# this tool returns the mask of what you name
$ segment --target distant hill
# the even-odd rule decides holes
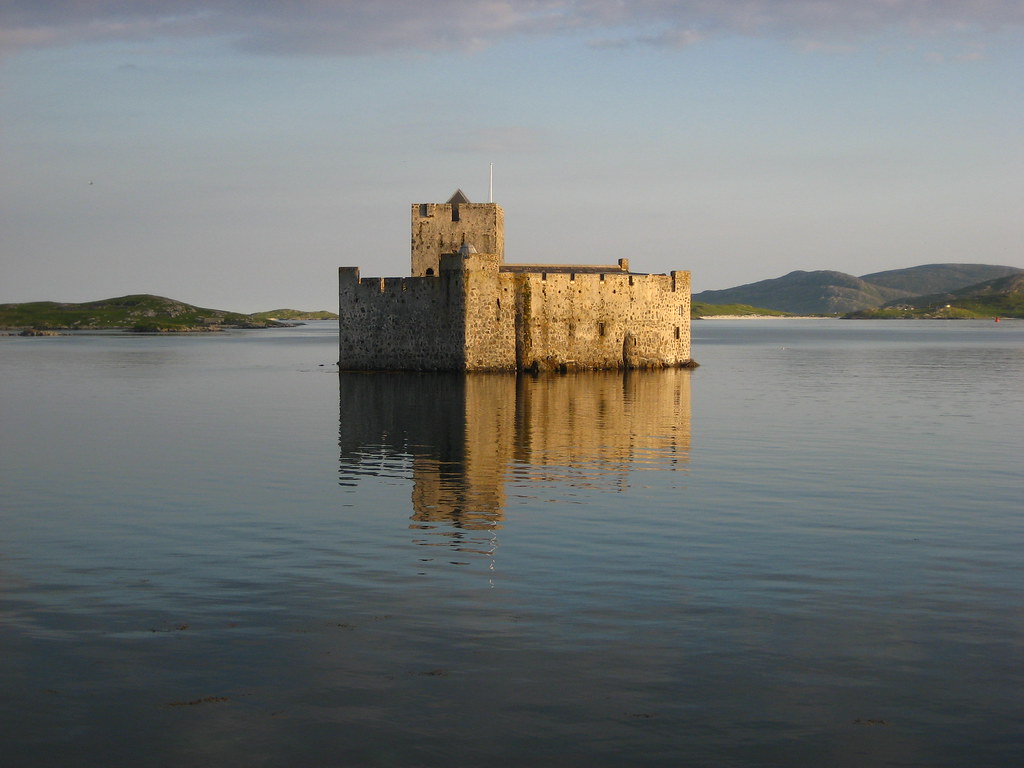
[[[61,303],[48,301],[0,304],[0,328],[24,328],[54,330],[121,329],[142,332],[181,331],[207,331],[228,328],[261,328],[285,326],[289,324],[257,318],[244,314],[199,307],[160,296],[140,294],[82,303]]]
[[[746,304],[798,314],[842,314],[880,307],[888,302],[929,293],[955,290],[987,280],[1024,272],[1015,267],[973,264],[936,264],[875,273],[859,277],[836,271],[795,271],[779,278],[765,280],[728,289],[699,292],[692,297],[694,301],[716,304]]]
[[[794,271],[782,277],[748,284],[729,289],[706,291],[695,294],[692,300],[714,304],[745,304],[798,314],[829,314],[842,313],[869,307],[876,307],[903,294],[883,287],[873,285],[851,275],[834,271]]]
[[[294,321],[317,320],[331,320],[338,319],[338,314],[327,311],[306,311],[284,308],[286,309],[278,309],[262,312],[253,313],[251,317],[259,319],[265,319]]]
[[[970,318],[1007,317],[1024,318],[1024,271],[947,292],[905,298],[889,302],[882,307],[866,309],[851,313],[847,317],[857,319],[892,318]]]
[[[917,296],[952,291],[1021,272],[1021,269],[1005,266],[974,264],[933,264],[909,268],[879,272],[861,276],[864,281],[904,292],[908,295]]]

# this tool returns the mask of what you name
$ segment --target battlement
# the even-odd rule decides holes
[[[524,263],[508,264],[502,264],[501,271],[512,273],[530,273],[534,272],[547,273],[612,273],[629,272],[629,260],[625,258],[620,258],[616,265],[551,264],[528,264]]]
[[[461,190],[457,190],[446,203],[425,203],[413,204],[411,208],[411,275],[415,277],[438,275],[441,255],[449,253],[456,253],[465,248],[471,248],[479,253],[494,253],[502,261],[504,257],[504,211],[495,203],[471,203]]]
[[[586,368],[602,369],[693,366],[690,353],[690,273],[682,270],[659,275],[631,272],[628,258],[619,259],[615,265],[573,264],[505,264],[502,208],[493,203],[473,204],[459,190],[445,203],[425,203],[412,205],[412,276],[362,278],[357,267],[339,268],[339,366],[344,370],[528,370]]]

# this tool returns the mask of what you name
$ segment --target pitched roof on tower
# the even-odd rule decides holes
[[[453,194],[446,202],[446,204],[467,204],[472,203],[461,189],[457,189]]]

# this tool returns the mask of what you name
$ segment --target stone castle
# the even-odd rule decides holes
[[[630,272],[628,259],[619,259],[617,265],[506,264],[504,260],[504,211],[495,203],[471,203],[459,189],[446,203],[412,204],[411,277],[394,278],[361,278],[358,267],[339,268],[339,368],[345,370],[519,371],[691,367],[690,326],[690,273],[648,274]]]

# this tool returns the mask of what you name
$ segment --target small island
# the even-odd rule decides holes
[[[93,330],[119,330],[137,333],[198,333],[217,332],[229,329],[257,329],[294,326],[307,319],[331,319],[337,316],[327,312],[306,312],[290,309],[280,309],[262,313],[246,314],[200,307],[163,297],[149,294],[138,294],[82,303],[66,303],[47,301],[0,304],[0,329],[19,331],[24,335],[52,335],[60,331]]]

